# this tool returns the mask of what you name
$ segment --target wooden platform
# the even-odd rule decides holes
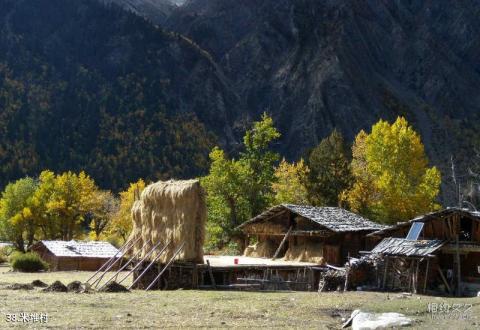
[[[247,290],[280,290],[315,291],[318,284],[320,265],[313,263],[257,258],[238,256],[205,256],[205,264],[186,263],[177,262],[171,265],[154,289],[168,290],[181,288],[186,289]],[[144,277],[135,288],[144,288],[158,272],[162,265],[152,267]],[[134,273],[134,279],[142,270],[141,266],[138,271]]]

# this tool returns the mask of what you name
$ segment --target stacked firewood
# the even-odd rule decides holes
[[[345,276],[346,274],[344,270],[329,269],[323,272],[320,277],[318,293],[319,292],[334,291],[339,290],[343,290],[345,283]]]

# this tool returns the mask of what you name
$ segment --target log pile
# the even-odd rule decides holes
[[[345,278],[346,274],[345,270],[328,269],[320,275],[319,287],[318,292],[335,291],[339,290],[343,290],[345,282]]]

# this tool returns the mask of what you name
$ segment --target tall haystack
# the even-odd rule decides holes
[[[142,237],[135,245],[133,253],[137,253],[149,239],[154,243],[162,242],[161,247],[168,242],[171,242],[168,248],[157,261],[167,263],[180,245],[184,242],[186,243],[182,251],[175,260],[203,263],[203,246],[205,234],[206,211],[205,194],[198,180],[175,181],[171,180],[166,182],[161,181],[150,185],[142,192],[140,199],[135,202],[132,209],[133,227],[131,238]],[[152,245],[148,244],[141,253],[142,258],[150,251]],[[149,260],[157,255],[155,252]]]

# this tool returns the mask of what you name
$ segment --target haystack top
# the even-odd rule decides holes
[[[176,180],[160,181],[151,184],[146,187],[143,191],[141,197],[142,199],[151,200],[155,200],[162,197],[166,195],[170,196],[174,198],[181,196],[191,190],[198,190],[200,185],[199,179],[192,179],[190,180]]]
[[[74,257],[97,258],[110,258],[114,256],[119,250],[108,242],[100,241],[94,241],[84,242],[72,240],[70,241],[53,241],[43,240],[35,244],[41,244],[45,246],[52,254],[58,257]]]
[[[239,226],[240,229],[251,224],[261,222],[273,217],[286,210],[317,223],[318,224],[334,232],[372,231],[384,229],[386,226],[368,220],[359,215],[338,207],[318,207],[301,205],[287,204],[281,204],[268,210]]]

